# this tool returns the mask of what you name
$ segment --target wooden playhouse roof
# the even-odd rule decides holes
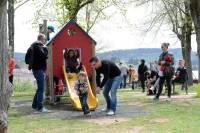
[[[60,33],[70,24],[74,24],[88,37],[90,38],[88,39],[91,39],[94,45],[95,44],[96,45],[97,44],[95,40],[86,32],[77,24],[75,20],[71,19],[70,21],[63,26],[61,30],[57,33],[56,34],[47,44],[47,46],[51,44],[57,36],[59,36]]]

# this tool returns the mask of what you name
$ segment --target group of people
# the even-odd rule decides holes
[[[172,86],[174,91],[175,87],[175,83],[186,83],[187,81],[187,70],[184,65],[185,63],[183,59],[180,59],[178,62],[178,67],[176,71],[175,72],[174,62],[174,58],[172,54],[168,52],[169,44],[170,43],[162,43],[161,47],[162,51],[161,56],[160,54],[158,62],[155,62],[155,68],[149,71],[146,65],[144,60],[141,60],[141,64],[139,65],[138,72],[139,81],[141,82],[141,86],[143,90],[144,93],[145,89],[145,84],[147,88],[147,94],[150,95],[155,95],[154,100],[159,100],[160,95],[161,95],[164,83],[165,83],[167,90],[168,94],[167,101],[171,101],[171,98]]]
[[[92,57],[90,60],[91,67],[96,71],[96,86],[95,91],[98,95],[102,89],[103,93],[106,103],[106,108],[101,111],[106,111],[107,115],[113,115],[116,113],[117,101],[117,90],[120,86],[124,78],[125,82],[128,74],[129,80],[130,82],[134,82],[138,78],[141,82],[141,86],[144,93],[145,89],[145,83],[147,83],[147,86],[156,86],[158,83],[158,91],[153,93],[155,94],[154,100],[158,100],[162,90],[165,80],[167,85],[168,91],[168,101],[171,97],[171,87],[172,79],[174,71],[173,69],[174,61],[173,55],[168,52],[169,43],[163,43],[161,47],[163,51],[160,56],[158,61],[159,69],[157,73],[152,71],[147,75],[148,69],[144,60],[141,60],[141,63],[138,68],[138,76],[132,64],[127,71],[120,63],[120,67],[113,62],[108,60],[101,60],[96,57]],[[30,58],[28,63],[32,70],[35,78],[37,82],[37,90],[35,95],[33,99],[32,108],[40,112],[51,112],[45,108],[44,109],[43,103],[43,99],[44,85],[46,65],[46,61],[48,57],[48,51],[45,45],[45,35],[39,34],[36,42],[33,43],[30,48],[35,52]],[[87,102],[87,98],[88,84],[86,78],[87,78],[87,74],[81,71],[80,54],[77,49],[69,49],[64,52],[64,57],[66,61],[66,68],[67,72],[78,73],[78,79],[75,84],[74,88],[76,91],[81,103],[84,115],[90,115],[90,111]],[[175,78],[182,77],[181,71],[185,70],[183,62],[179,65],[184,68],[179,68]],[[124,88],[127,84],[123,84]],[[101,76],[101,75],[103,75],[103,80]],[[176,79],[174,82],[178,81]]]

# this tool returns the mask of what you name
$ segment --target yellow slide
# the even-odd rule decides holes
[[[79,76],[75,73],[71,73],[70,75],[67,73],[66,72],[64,65],[63,68],[64,78],[68,89],[70,100],[71,98],[72,105],[76,108],[74,109],[81,110],[82,110],[80,102],[79,97],[76,93],[75,89],[74,88],[75,82],[76,82],[78,77],[76,76]],[[87,102],[90,109],[91,110],[95,110],[97,108],[98,104],[98,100],[94,95],[91,88],[88,77],[87,76],[87,81],[89,86],[88,91],[88,100]],[[86,72],[86,70],[84,66],[83,67],[84,72]]]

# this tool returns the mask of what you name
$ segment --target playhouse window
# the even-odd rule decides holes
[[[76,33],[75,29],[68,29],[68,35],[71,36],[75,35]]]

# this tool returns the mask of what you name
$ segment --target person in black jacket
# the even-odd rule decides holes
[[[185,66],[185,61],[183,60],[179,60],[178,65],[179,65],[176,71],[174,79],[172,80],[173,90],[174,92],[175,88],[175,83],[186,83],[188,78],[187,69]],[[183,85],[182,88],[183,90]],[[186,85],[185,87],[187,87]]]
[[[122,80],[121,72],[117,65],[114,63],[110,61],[106,60],[101,60],[96,57],[92,57],[90,60],[91,65],[96,71],[96,81],[97,85],[96,92],[99,93],[101,89],[102,88],[104,87],[103,93],[106,101],[107,105],[106,109],[104,111],[108,112],[107,113],[107,115],[114,115],[116,111],[117,99],[116,94]],[[101,80],[101,75],[102,73],[104,77],[102,81]],[[111,96],[109,94],[110,92]]]
[[[31,47],[32,47],[32,51],[31,55],[32,59],[31,58],[32,64],[32,71],[35,78],[37,82],[37,89],[35,95],[33,99],[32,106],[33,109],[35,109],[40,112],[50,112],[50,111],[44,108],[43,105],[43,95],[44,91],[45,75],[46,65],[46,61],[48,57],[48,51],[44,44],[45,44],[46,40],[45,35],[43,34],[39,34],[36,42],[33,43]]]
[[[148,69],[146,65],[145,66],[145,61],[146,60],[142,59],[140,60],[140,64],[138,68],[138,78],[141,83],[141,86],[143,90],[141,91],[145,92],[145,82],[146,78],[145,77],[145,73],[146,73]]]
[[[159,100],[159,97],[162,92],[164,81],[165,83],[165,79],[166,81],[168,93],[168,98],[165,100],[170,101],[171,101],[171,94],[172,78],[174,74],[174,66],[173,68],[174,63],[174,59],[173,55],[168,52],[169,43],[162,43],[161,47],[162,51],[163,51],[159,57],[159,59],[158,63],[160,67],[159,74],[160,79],[159,82],[159,87],[158,92],[154,98],[154,100]]]

